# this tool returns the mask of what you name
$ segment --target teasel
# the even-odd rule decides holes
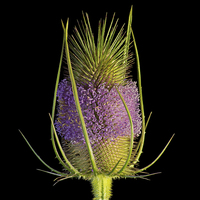
[[[110,199],[111,195],[112,180],[119,178],[144,178],[161,172],[150,174],[144,171],[154,164],[160,157],[168,146],[174,135],[171,138],[162,151],[154,161],[147,166],[140,169],[138,167],[138,163],[143,149],[146,129],[151,115],[151,112],[145,124],[145,119],[142,92],[140,66],[139,57],[134,35],[131,27],[132,21],[132,8],[131,6],[126,34],[124,31],[124,26],[116,33],[118,19],[115,23],[114,15],[106,33],[107,14],[104,21],[99,22],[97,42],[96,44],[90,24],[88,14],[83,14],[83,22],[79,26],[79,30],[75,27],[75,36],[68,36],[68,30],[69,18],[65,27],[62,21],[64,35],[60,61],[55,88],[52,111],[50,116],[51,124],[51,135],[52,145],[57,158],[63,167],[63,171],[61,172],[51,167],[42,160],[29,143],[20,130],[20,132],[31,149],[38,158],[51,171],[39,170],[47,173],[58,176],[55,180],[58,182],[72,177],[82,178],[91,182],[94,199]],[[138,80],[138,85],[130,79],[128,70],[132,65],[134,60],[130,50],[130,45],[134,45],[135,50]],[[63,59],[64,54],[67,61],[68,71],[64,79],[60,81],[60,76]],[[58,102],[57,109],[58,111],[55,119],[56,100]]]

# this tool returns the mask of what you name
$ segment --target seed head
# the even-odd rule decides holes
[[[131,9],[126,33],[123,26],[117,33],[117,21],[114,23],[114,15],[108,29],[106,25],[107,21],[107,14],[104,21],[99,21],[97,41],[95,42],[88,15],[83,13],[83,20],[74,31],[74,35],[68,36],[68,27],[69,19],[65,27],[62,23],[64,31],[63,43],[58,73],[56,82],[52,112],[51,123],[51,138],[53,147],[56,157],[64,168],[64,172],[57,171],[44,162],[31,146],[23,134],[21,133],[27,143],[33,152],[44,165],[52,171],[42,171],[59,176],[56,180],[60,181],[69,178],[76,177],[85,179],[91,181],[93,194],[96,200],[105,199],[109,199],[111,195],[111,191],[112,179],[119,178],[144,178],[153,174],[137,175],[150,167],[160,158],[172,139],[174,134],[162,151],[154,161],[147,166],[141,169],[136,168],[143,148],[146,130],[149,120],[145,124],[144,108],[143,104],[140,69],[139,57],[133,32],[131,28],[132,18],[132,6]],[[132,65],[134,60],[130,50],[131,36],[133,40],[137,60],[138,86],[136,81],[132,81],[128,70]],[[63,58],[65,53],[68,67],[65,74],[65,78],[59,82],[60,78],[60,74]],[[54,123],[56,103],[57,97],[57,115]],[[61,141],[59,140],[58,135],[60,135]]]
[[[79,100],[81,107],[91,145],[93,150],[98,169],[103,173],[111,171],[118,161],[121,160],[116,170],[120,168],[126,160],[129,152],[129,147],[131,135],[131,129],[128,115],[121,99],[115,87],[109,88],[105,83],[101,84],[96,88],[93,83],[91,83],[84,87],[78,84],[77,85]],[[60,82],[57,93],[58,99],[58,113],[55,125],[57,132],[62,138],[62,143],[66,152],[66,156],[70,158],[70,162],[80,170],[78,171],[84,171],[88,173],[92,172],[92,168],[87,150],[83,133],[73,95],[71,83],[65,79]],[[139,105],[139,95],[136,83],[129,80],[123,85],[116,86],[123,97],[126,103],[131,115],[134,127],[134,137],[136,138],[141,133],[141,119]],[[85,162],[86,159],[89,162]],[[133,155],[132,162],[134,157]]]

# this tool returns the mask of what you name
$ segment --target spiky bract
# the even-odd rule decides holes
[[[127,48],[129,47],[129,43],[127,43],[127,38],[123,30],[124,25],[117,34],[116,32],[117,26],[117,20],[114,25],[114,16],[106,33],[107,16],[102,24],[100,19],[98,30],[98,35],[97,42],[95,42],[94,36],[91,28],[88,15],[87,14],[83,16],[84,21],[79,26],[79,30],[75,27],[75,36],[69,36],[69,40],[70,56],[74,75],[76,82],[86,87],[89,83],[93,83],[95,87],[104,82],[111,87],[115,84],[124,84],[125,79],[130,75],[128,71],[133,61],[132,54],[126,52]]]

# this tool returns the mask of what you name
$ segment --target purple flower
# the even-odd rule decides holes
[[[122,101],[115,87],[113,87],[109,90],[105,83],[101,84],[96,88],[90,81],[87,88],[85,88],[79,84],[77,84],[78,94],[81,107],[91,144],[99,143],[102,138],[106,140],[108,139],[112,141],[116,139],[117,137],[122,136],[130,137],[131,133],[130,124],[128,116]],[[61,137],[70,142],[74,144],[77,143],[85,143],[84,137],[82,131],[78,114],[77,112],[73,95],[71,83],[65,79],[59,83],[58,92],[57,90],[58,104],[59,104],[58,109],[57,119],[55,125],[57,131]],[[135,82],[130,80],[126,82],[126,85],[119,85],[118,88],[124,99],[130,112],[133,121],[134,129],[134,135],[135,137],[139,135],[141,130],[141,119],[139,105],[139,98],[138,89]]]

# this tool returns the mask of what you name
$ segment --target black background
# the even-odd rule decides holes
[[[119,18],[119,28],[128,21],[128,17],[131,6],[133,4],[133,28],[139,52],[141,68],[144,104],[146,119],[151,111],[153,112],[147,131],[143,153],[140,159],[140,167],[144,167],[154,160],[174,133],[176,134],[166,151],[156,164],[147,170],[149,173],[162,172],[161,174],[150,177],[150,181],[139,179],[113,180],[113,199],[122,199],[151,198],[159,199],[178,195],[183,176],[180,170],[182,162],[180,131],[179,127],[184,123],[178,119],[183,114],[180,96],[185,85],[179,80],[184,70],[181,63],[182,57],[178,52],[182,48],[179,34],[182,24],[181,14],[177,14],[179,8],[174,5],[167,5],[159,1],[155,3],[123,3],[118,1],[114,3],[92,2],[88,3],[84,1],[80,3],[75,2],[55,4],[54,2],[46,4],[17,4],[17,9],[10,22],[11,30],[10,61],[11,69],[9,75],[12,84],[7,84],[8,92],[7,97],[10,103],[7,109],[9,115],[9,109],[14,109],[13,115],[8,117],[8,131],[11,127],[15,127],[9,142],[12,151],[9,157],[9,178],[8,187],[12,188],[16,196],[24,199],[28,197],[37,198],[47,198],[48,196],[65,199],[92,199],[91,188],[89,181],[73,179],[68,179],[53,186],[54,176],[37,171],[35,169],[46,169],[30,150],[18,131],[20,129],[38,154],[52,167],[60,171],[61,167],[55,158],[50,139],[50,121],[48,115],[51,111],[55,83],[61,49],[63,33],[61,23],[61,18],[65,23],[69,16],[69,35],[72,31],[77,19],[82,20],[82,11],[88,12],[95,37],[99,19],[105,17],[105,13],[108,12],[108,19],[111,20],[113,13],[116,12],[116,18]],[[132,73],[135,81],[136,77],[136,65],[133,65]]]

